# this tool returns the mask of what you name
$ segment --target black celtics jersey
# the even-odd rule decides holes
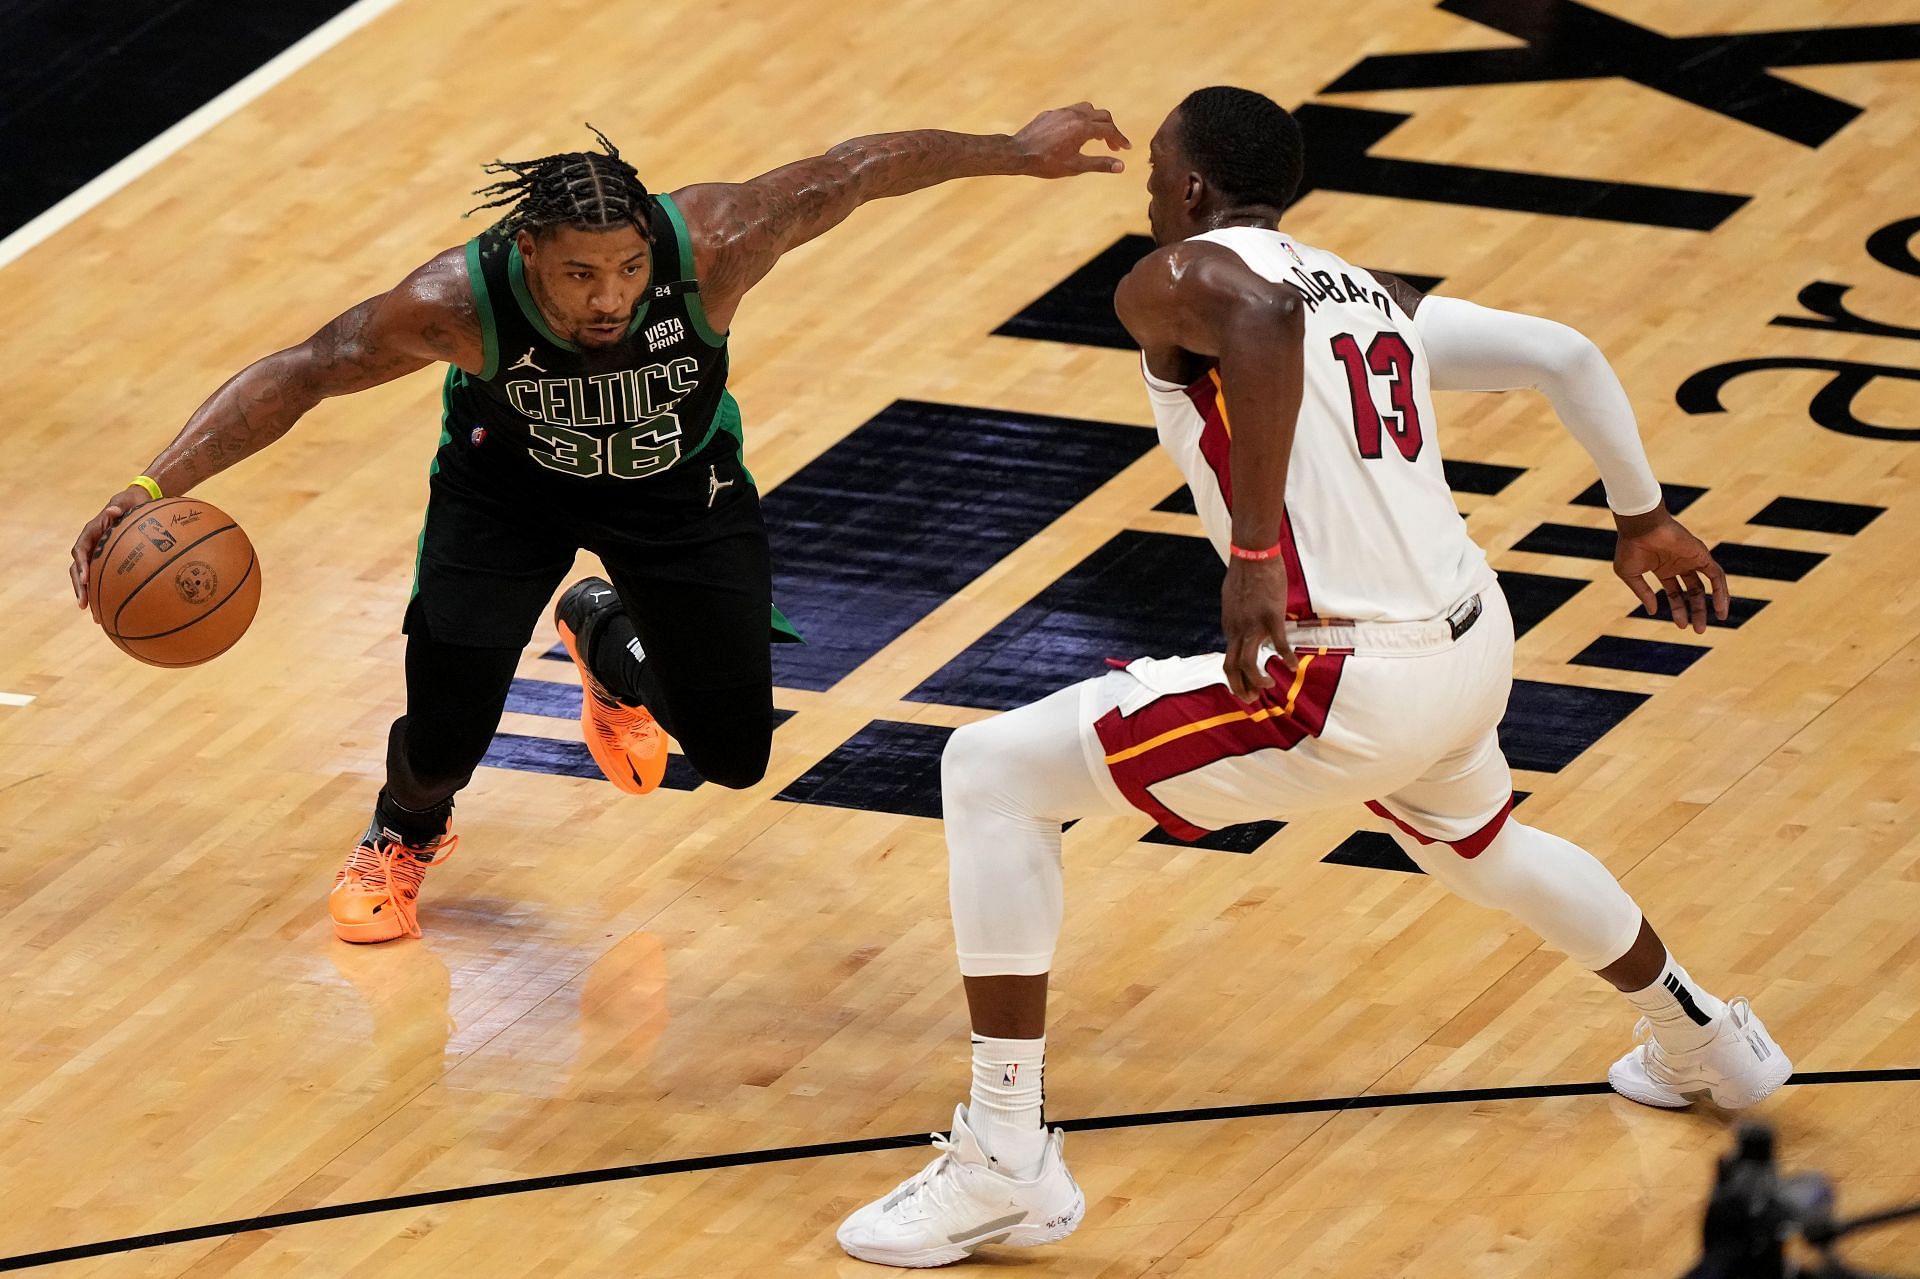
[[[444,445],[484,445],[488,455],[516,454],[552,476],[569,477],[605,491],[661,474],[712,447],[739,449],[740,411],[725,387],[728,368],[726,337],[712,331],[704,312],[685,222],[670,196],[661,195],[651,216],[653,278],[622,341],[606,349],[586,349],[553,333],[533,300],[515,239],[491,229],[466,244],[468,271],[483,331],[485,368],[477,375],[450,367],[445,385]]]

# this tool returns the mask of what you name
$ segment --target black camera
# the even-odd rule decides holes
[[[1878,1212],[1849,1221],[1834,1220],[1835,1193],[1829,1179],[1810,1172],[1781,1177],[1774,1162],[1774,1132],[1763,1123],[1742,1124],[1734,1151],[1720,1158],[1715,1186],[1705,1214],[1702,1258],[1684,1279],[1899,1279],[1853,1269],[1831,1252],[1839,1239],[1858,1230],[1920,1214],[1920,1204]],[[1796,1263],[1787,1254],[1796,1237],[1818,1252],[1820,1260],[1810,1268]]]

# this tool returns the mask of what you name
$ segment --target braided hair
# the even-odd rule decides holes
[[[473,193],[485,200],[467,213],[510,205],[494,228],[508,236],[524,229],[536,236],[562,225],[585,231],[604,231],[628,225],[652,243],[651,216],[656,202],[632,168],[602,131],[588,124],[603,150],[559,153],[525,161],[497,160],[485,166],[485,173],[508,176]]]
[[[1218,86],[1199,89],[1187,96],[1178,109],[1180,143],[1197,172],[1230,203],[1284,208],[1293,201],[1304,168],[1304,147],[1299,125],[1291,114],[1263,94],[1235,87]]]

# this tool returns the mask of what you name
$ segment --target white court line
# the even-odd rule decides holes
[[[8,236],[0,242],[0,270],[101,203],[384,12],[398,4],[401,0],[356,0],[351,5],[183,119]]]
[[[37,699],[33,695],[5,692],[0,692],[0,706],[27,706]]]

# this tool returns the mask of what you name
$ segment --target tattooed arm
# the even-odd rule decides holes
[[[176,496],[274,442],[323,399],[369,389],[441,360],[478,372],[483,364],[483,339],[468,280],[464,251],[455,248],[434,257],[388,293],[366,300],[337,317],[304,342],[256,361],[219,388],[192,416],[174,440],[145,470],[167,496]],[[80,606],[85,607],[88,564],[101,538],[125,514],[151,499],[141,487],[131,485],[113,497],[83,529],[72,549],[71,581]]]
[[[672,194],[687,220],[704,307],[712,327],[725,333],[742,296],[770,271],[780,256],[833,228],[863,203],[970,176],[1017,175],[1054,178],[1089,172],[1120,172],[1124,165],[1116,158],[1080,154],[1087,144],[1101,140],[1114,152],[1131,146],[1107,112],[1083,103],[1041,114],[1015,135],[975,135],[929,130],[872,135],[843,142],[822,155],[785,165],[742,184],[695,184]]]

